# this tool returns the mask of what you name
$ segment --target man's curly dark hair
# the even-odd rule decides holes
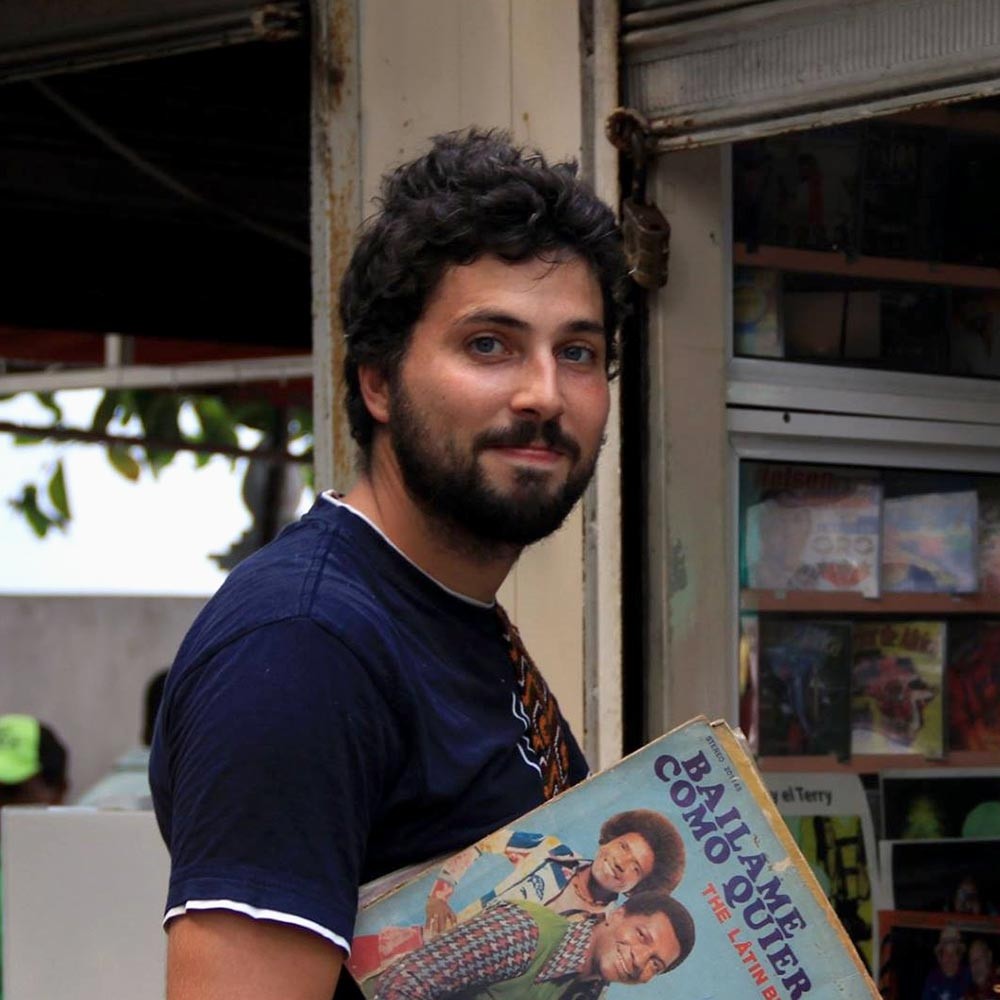
[[[612,212],[578,177],[575,162],[549,164],[539,152],[515,147],[506,132],[474,130],[437,135],[428,153],[386,175],[381,184],[380,211],[365,224],[342,282],[339,307],[346,341],[345,379],[347,411],[352,434],[366,456],[370,448],[374,424],[359,391],[358,365],[374,365],[391,377],[403,357],[413,327],[449,265],[468,264],[487,253],[512,262],[570,253],[589,263],[602,291],[609,377],[616,361],[615,336],[621,317],[626,271],[619,232]]]
[[[682,877],[685,866],[685,849],[683,841],[675,825],[660,813],[647,809],[636,809],[615,814],[605,821],[600,830],[598,841],[602,845],[616,838],[631,832],[641,835],[653,852],[654,863],[650,873],[636,889],[673,891]]]

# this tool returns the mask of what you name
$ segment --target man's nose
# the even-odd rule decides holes
[[[525,416],[532,416],[542,422],[561,416],[564,407],[557,360],[549,354],[537,354],[525,359],[518,372],[518,381],[511,399],[511,406],[514,411]]]

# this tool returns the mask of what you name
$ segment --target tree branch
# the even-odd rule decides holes
[[[162,451],[181,451],[222,455],[228,457],[297,464],[308,464],[312,462],[311,454],[297,455],[281,449],[247,449],[236,446],[214,445],[186,440],[168,440],[136,436],[114,435],[102,432],[59,426],[46,427],[22,425],[0,420],[0,433],[36,437],[42,440],[69,441],[83,443],[136,446]]]

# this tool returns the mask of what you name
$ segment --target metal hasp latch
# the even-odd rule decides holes
[[[622,201],[621,218],[625,253],[631,276],[636,283],[647,290],[666,286],[668,275],[670,224],[657,206],[647,202],[646,193],[648,154],[646,143],[647,127],[644,118],[635,110],[619,108],[609,116],[606,127],[607,138],[632,161],[632,180],[630,194]]]

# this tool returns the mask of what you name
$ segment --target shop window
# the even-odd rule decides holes
[[[734,146],[734,355],[910,372],[1000,378],[1000,245],[996,238],[1000,222],[1000,128],[992,102],[981,101],[950,110],[917,112],[895,119],[792,134]]]

